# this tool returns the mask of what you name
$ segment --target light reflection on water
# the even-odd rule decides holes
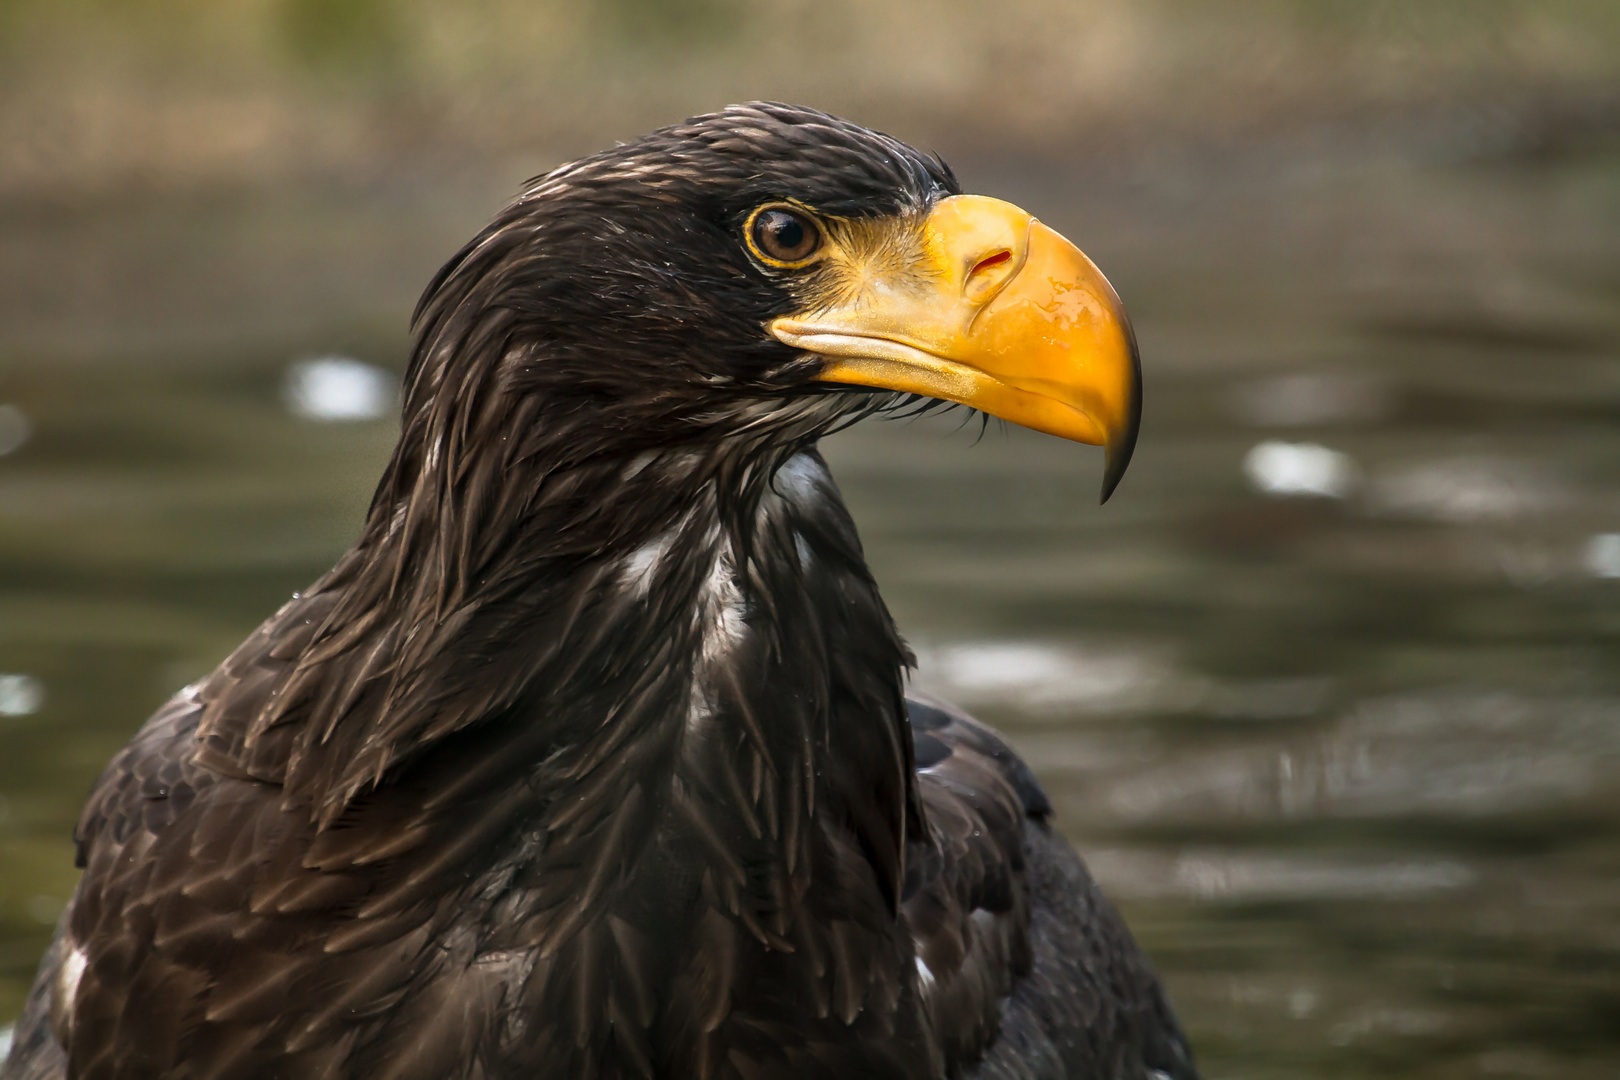
[[[44,703],[44,688],[38,680],[28,674],[0,674],[0,717],[15,717],[26,716],[38,711]]]
[[[1315,497],[1343,499],[1352,495],[1361,484],[1360,470],[1354,460],[1347,455],[1316,443],[1291,443],[1278,440],[1269,440],[1255,446],[1244,457],[1244,471],[1252,486],[1260,493],[1276,497]]]
[[[398,404],[394,377],[384,369],[347,357],[329,356],[295,363],[288,369],[283,395],[292,414],[305,419],[345,422],[376,420],[394,412]]]
[[[1147,371],[1147,412],[1136,464],[1107,508],[1094,506],[1098,454],[1023,432],[958,433],[953,417],[861,427],[826,446],[892,607],[920,656],[917,684],[965,703],[1005,729],[1047,784],[1062,823],[1156,957],[1211,1076],[1615,1076],[1620,1062],[1620,538],[1620,161],[1579,157],[1535,164],[1348,165],[1287,186],[1235,165],[1197,186],[1160,190],[1150,176],[1079,183],[1070,171],[960,166],[966,185],[1033,207],[1106,267],[1137,319]],[[478,221],[434,232],[405,275],[398,238],[417,209],[368,205],[388,287],[346,299],[355,322],[282,340],[247,313],[230,344],[124,353],[106,341],[66,364],[12,343],[0,395],[28,423],[26,439],[0,461],[0,670],[45,691],[0,719],[0,1019],[15,1012],[54,913],[73,886],[69,832],[91,778],[155,705],[214,664],[284,598],[319,574],[350,540],[394,435],[391,421],[366,419],[392,400],[402,338],[364,330],[377,310],[402,324],[416,288]],[[1324,447],[1355,466],[1339,498],[1280,498],[1245,473],[1245,455],[1262,444]],[[293,358],[336,354],[339,368],[287,367]],[[353,422],[309,423],[323,408]]]

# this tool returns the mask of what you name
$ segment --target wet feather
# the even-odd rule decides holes
[[[1185,1045],[1146,961],[1047,819],[1051,809],[1029,771],[990,729],[941,703],[904,698],[909,653],[880,597],[816,440],[895,401],[812,382],[820,364],[763,334],[762,323],[806,298],[753,263],[735,234],[761,201],[789,197],[837,215],[887,259],[902,259],[918,211],[958,188],[947,168],[894,140],[810,110],[755,104],[678,125],[539,177],[439,272],[418,305],[399,439],[353,551],[271,617],[207,678],[162,708],[103,772],[75,831],[84,876],[24,1014],[4,1080],[143,1077],[638,1078],[936,1077],[1195,1076]]]

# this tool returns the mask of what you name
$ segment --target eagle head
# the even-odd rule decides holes
[[[508,441],[517,453],[568,464],[607,454],[623,458],[689,443],[768,447],[810,441],[856,416],[917,397],[966,405],[1018,424],[1108,449],[1103,498],[1112,492],[1132,454],[1141,408],[1136,342],[1122,304],[1101,273],[1080,250],[1016,205],[963,193],[945,162],[879,133],[810,109],[757,102],[699,117],[563,166],[535,180],[439,273],[415,313],[416,346],[406,384],[404,445],[453,454],[468,431]]]

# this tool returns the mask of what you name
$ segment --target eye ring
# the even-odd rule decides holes
[[[750,216],[744,230],[748,245],[753,254],[763,262],[774,267],[795,268],[811,263],[823,249],[822,231],[810,215],[801,208],[788,204],[774,203],[759,207]]]

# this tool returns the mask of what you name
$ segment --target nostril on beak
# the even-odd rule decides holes
[[[968,272],[964,281],[964,294],[971,301],[988,300],[988,294],[996,290],[1005,279],[1005,273],[997,273],[1009,265],[1012,259],[1012,251],[1004,248],[993,252],[979,259]]]
[[[969,280],[980,274],[1009,261],[1012,255],[1010,250],[1002,249],[981,259],[973,266],[968,275]]]

